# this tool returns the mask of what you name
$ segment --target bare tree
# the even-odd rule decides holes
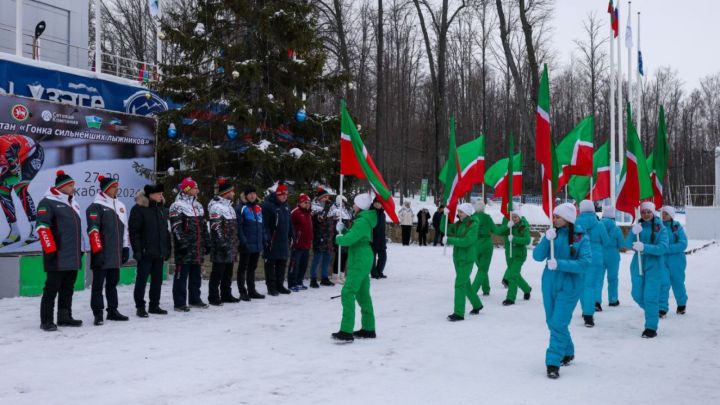
[[[575,40],[577,48],[580,52],[581,56],[579,63],[588,85],[588,93],[589,113],[596,117],[597,111],[597,103],[599,88],[602,78],[606,73],[606,68],[607,54],[605,51],[605,46],[607,42],[606,36],[600,33],[601,25],[596,13],[591,11],[583,22],[584,33],[586,36],[586,40]],[[594,132],[597,133],[597,118],[595,122]]]

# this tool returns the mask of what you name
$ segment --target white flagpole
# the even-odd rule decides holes
[[[641,135],[642,125],[642,120],[641,122],[642,114],[642,77],[640,73],[640,58],[641,54],[640,39],[640,12],[637,13],[638,23],[637,29],[638,41],[638,61],[636,73],[637,80],[636,89],[636,106],[637,126],[638,136],[642,139]]]
[[[593,192],[594,184],[593,177],[591,174],[590,179],[590,193],[589,200],[594,201],[593,198]]]
[[[638,262],[639,276],[643,276],[642,256],[642,252],[637,252]],[[640,211],[639,207],[637,208],[636,209],[636,223],[639,223],[641,218],[640,215]],[[637,233],[636,238],[637,242],[640,242],[640,237]]]
[[[626,32],[626,45],[628,57],[627,64],[628,77],[627,82],[627,98],[631,103],[630,108],[632,112],[635,107],[633,98],[632,83],[632,71],[633,67],[632,60],[632,46],[628,47],[627,45],[632,41],[631,18],[631,9],[632,1],[628,1],[628,12]],[[627,40],[629,36],[630,40]]]
[[[448,214],[445,219],[444,236],[447,237],[448,227],[449,221],[450,219]],[[446,254],[447,247],[447,243],[443,243],[443,256],[447,255]],[[447,210],[447,205],[446,208]]]
[[[624,110],[623,99],[623,91],[622,86],[623,82],[622,67],[621,38],[622,36],[618,33],[617,39],[618,43],[617,64],[617,99],[618,115],[617,113],[618,121],[618,142],[619,154],[618,158],[622,162],[625,154],[624,151],[623,117]],[[619,13],[618,11],[618,32],[621,27]],[[618,0],[617,10],[620,10],[620,0]]]
[[[610,185],[610,196],[612,206],[615,206],[616,198],[616,143],[615,110],[615,84],[614,75],[615,71],[614,32],[611,21],[610,28],[610,94],[609,98],[610,110],[610,174],[611,178]]]
[[[344,175],[341,174],[340,177],[339,196],[340,196],[339,200],[340,204],[339,209],[338,223],[342,222],[342,214],[344,209],[344,205],[342,200],[343,192],[343,185]],[[342,247],[338,245],[338,251],[337,258],[338,256],[337,272],[336,281],[341,282],[342,270]]]
[[[548,199],[550,222],[550,227],[553,228],[553,203],[552,182],[551,178],[548,182]],[[550,258],[555,260],[554,240],[550,240]]]

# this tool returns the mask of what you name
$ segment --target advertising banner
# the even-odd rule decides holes
[[[156,120],[152,118],[37,100],[14,96],[0,95],[0,204],[3,213],[0,217],[0,253],[40,251],[39,243],[34,240],[33,228],[36,216],[36,207],[45,194],[54,183],[57,170],[63,170],[76,181],[75,197],[82,208],[83,231],[85,228],[85,210],[93,201],[99,190],[98,176],[119,178],[120,188],[118,196],[129,211],[134,204],[134,195],[149,181],[139,174],[139,169],[155,170],[155,142]]]

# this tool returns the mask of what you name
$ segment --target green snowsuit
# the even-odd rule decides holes
[[[374,255],[371,246],[373,229],[377,222],[376,211],[371,209],[358,212],[351,227],[344,234],[336,236],[336,242],[338,246],[349,248],[345,283],[341,291],[341,298],[343,309],[342,319],[340,328],[341,332],[353,333],[355,320],[355,301],[357,300],[361,310],[361,325],[363,330],[374,331],[375,327],[374,311],[370,294],[370,280],[369,275],[372,267]]]
[[[512,245],[512,257],[510,250],[510,243],[508,239],[509,231],[506,218],[496,229],[496,234],[504,237],[504,243],[507,269],[503,278],[508,282],[508,290],[506,299],[514,302],[516,299],[518,287],[525,293],[529,293],[532,289],[527,282],[521,277],[521,268],[527,257],[527,245],[531,243],[530,227],[526,219],[522,216],[520,223],[513,226],[512,231],[513,238]]]
[[[467,217],[462,220],[448,225],[448,245],[454,246],[453,251],[453,260],[456,272],[454,298],[454,314],[461,317],[465,316],[465,299],[468,298],[474,310],[483,307],[482,303],[476,292],[472,288],[470,281],[470,276],[476,257],[476,249],[478,233],[478,223],[471,217]]]
[[[496,227],[491,217],[487,213],[479,212],[471,216],[478,225],[478,241],[476,245],[476,263],[478,270],[472,283],[473,291],[477,293],[481,287],[484,294],[490,293],[489,270],[493,252],[493,244],[491,235]]]

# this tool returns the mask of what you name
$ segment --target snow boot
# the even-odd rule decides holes
[[[341,343],[349,343],[354,341],[354,339],[353,334],[341,331],[337,331],[339,332],[333,333],[331,335],[333,339],[338,341]]]
[[[199,301],[199,302],[191,304],[190,306],[193,308],[205,309],[209,307],[210,306],[206,303],[202,301]]]
[[[464,320],[464,317],[459,316],[453,313],[448,316],[447,319],[452,322],[460,321]]]
[[[129,319],[128,317],[123,315],[116,309],[108,309],[107,320],[118,321],[128,321]]]
[[[190,307],[189,307],[185,305],[181,306],[175,306],[174,309],[177,312],[190,312]]]
[[[169,312],[163,309],[158,306],[150,306],[149,310],[148,311],[150,314],[167,315],[168,313]]]
[[[214,299],[208,301],[209,305],[216,306],[223,306],[223,302],[221,300],[217,299],[218,300]]]
[[[480,306],[480,307],[472,309],[470,312],[470,314],[474,315],[478,315],[483,308],[483,306]]]
[[[362,329],[355,331],[353,334],[354,337],[364,339],[372,339],[376,338],[376,332],[374,331],[370,331]]]
[[[328,279],[330,278],[322,278],[320,285],[325,286],[334,286],[335,284]]]
[[[57,326],[65,326],[78,327],[82,326],[82,320],[77,320],[72,318],[71,310],[67,309],[58,309],[58,319]]]
[[[677,309],[676,313],[682,315],[684,315],[686,312],[686,307],[685,305],[681,305],[677,307]]]
[[[557,366],[547,366],[547,377],[551,379],[558,379],[560,375],[559,374],[559,367]]]
[[[252,299],[264,299],[265,297],[266,296],[259,293],[256,290],[252,289],[254,290],[249,290],[248,295],[249,298]],[[246,300],[249,301],[249,300],[250,299]]]
[[[41,326],[40,326],[42,330],[48,332],[57,331],[57,329],[58,329],[56,324],[52,322],[48,322],[46,323],[41,323]]]
[[[235,297],[231,294],[227,296],[225,296],[220,300],[224,303],[236,303],[240,302],[240,299],[236,297]]]
[[[649,329],[645,329],[641,337],[644,338],[653,338],[657,336],[657,332],[655,330]]]
[[[502,303],[503,306],[507,306],[514,305],[515,303],[514,301],[506,299]]]
[[[561,365],[564,366],[568,366],[571,364],[575,357],[574,355],[567,355],[569,356],[564,356],[562,360],[561,361]]]
[[[138,307],[136,310],[136,315],[141,318],[148,318],[149,316],[148,312],[146,311],[145,307]]]
[[[313,288],[319,288],[319,286],[317,280],[318,279],[312,278],[310,282],[310,287]]]
[[[595,318],[591,315],[583,315],[584,323],[585,326],[589,328],[591,328],[595,326],[594,319]]]
[[[291,294],[291,291],[286,288],[282,285],[278,287],[277,292],[281,294]]]
[[[666,317],[667,313],[667,311],[663,310],[659,310],[659,318],[664,319]]]
[[[595,304],[595,311],[598,312],[602,312],[603,309],[602,308],[601,303],[597,302]]]
[[[96,311],[98,312],[94,312],[94,319],[93,324],[96,326],[100,326],[104,324],[104,321],[102,311]]]
[[[614,301],[616,302],[609,303],[608,306],[613,307],[619,306],[620,304],[620,302],[618,301]]]
[[[531,297],[531,293],[529,292],[523,294],[523,299],[527,301],[528,299],[529,301]]]

